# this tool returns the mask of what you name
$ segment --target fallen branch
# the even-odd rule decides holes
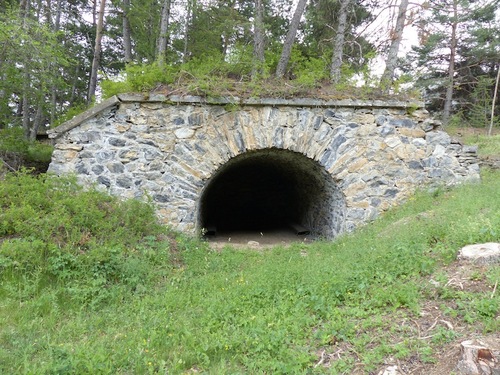
[[[16,169],[9,165],[6,161],[1,158],[0,157],[0,161],[3,161],[1,162],[11,170],[11,171],[16,172]]]
[[[325,358],[324,353],[325,355],[325,350],[323,350],[321,354],[320,360],[314,365],[314,368],[316,368],[322,364],[324,362]]]
[[[448,329],[453,330],[454,330],[454,326],[449,321],[443,320],[442,319],[439,321],[446,325]]]
[[[430,328],[427,329],[427,332],[431,331],[437,324],[438,322],[438,318],[436,318],[434,322],[430,327]]]

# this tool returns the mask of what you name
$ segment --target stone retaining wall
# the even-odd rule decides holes
[[[204,225],[201,205],[203,194],[228,162],[237,163],[241,156],[270,152],[288,165],[297,165],[297,170],[310,171],[310,179],[326,180],[321,187],[331,198],[331,209],[306,214],[316,218],[307,224],[318,234],[331,238],[344,231],[350,231],[403,201],[419,187],[444,184],[451,184],[480,179],[476,148],[462,145],[440,130],[439,124],[430,118],[420,103],[342,101],[257,99],[253,100],[221,99],[211,102],[195,97],[124,95],[110,99],[91,110],[49,132],[56,148],[48,171],[58,174],[76,173],[83,184],[94,183],[113,194],[126,198],[151,197],[162,220],[176,229],[193,233]],[[288,153],[285,159],[280,150]]]

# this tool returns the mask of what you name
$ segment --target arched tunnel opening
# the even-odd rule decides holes
[[[314,237],[332,238],[343,232],[346,207],[344,197],[330,174],[315,161],[299,153],[286,150],[270,148],[262,150],[250,151],[235,157],[220,167],[208,181],[199,201],[198,212],[198,226],[204,234],[215,235],[239,232],[253,232],[262,234],[269,231],[284,230],[300,235],[309,234]]]

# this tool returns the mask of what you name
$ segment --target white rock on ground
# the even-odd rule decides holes
[[[461,260],[466,260],[484,264],[500,263],[500,243],[485,243],[483,244],[479,244],[469,245],[462,248],[459,253],[458,258]]]

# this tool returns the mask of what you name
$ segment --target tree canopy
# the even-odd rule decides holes
[[[183,85],[185,90],[208,95],[213,88],[221,94],[231,86],[243,87],[253,95],[285,95],[278,87],[294,87],[296,95],[305,87],[311,92],[327,85],[338,97],[351,86],[364,86],[365,91],[399,94],[403,83],[421,91],[431,110],[444,110],[446,122],[458,115],[478,124],[486,119],[478,114],[492,104],[500,58],[499,0],[431,0],[416,4],[403,0],[395,0],[383,6],[371,0],[177,0],[10,0],[0,2],[0,128],[22,127],[26,138],[34,139],[39,130],[58,123],[92,101],[93,96],[111,95],[120,91],[152,90],[159,87]],[[409,53],[404,28],[418,30],[419,38]],[[371,69],[378,60],[386,67],[382,85]],[[381,23],[380,13],[390,15]]]

